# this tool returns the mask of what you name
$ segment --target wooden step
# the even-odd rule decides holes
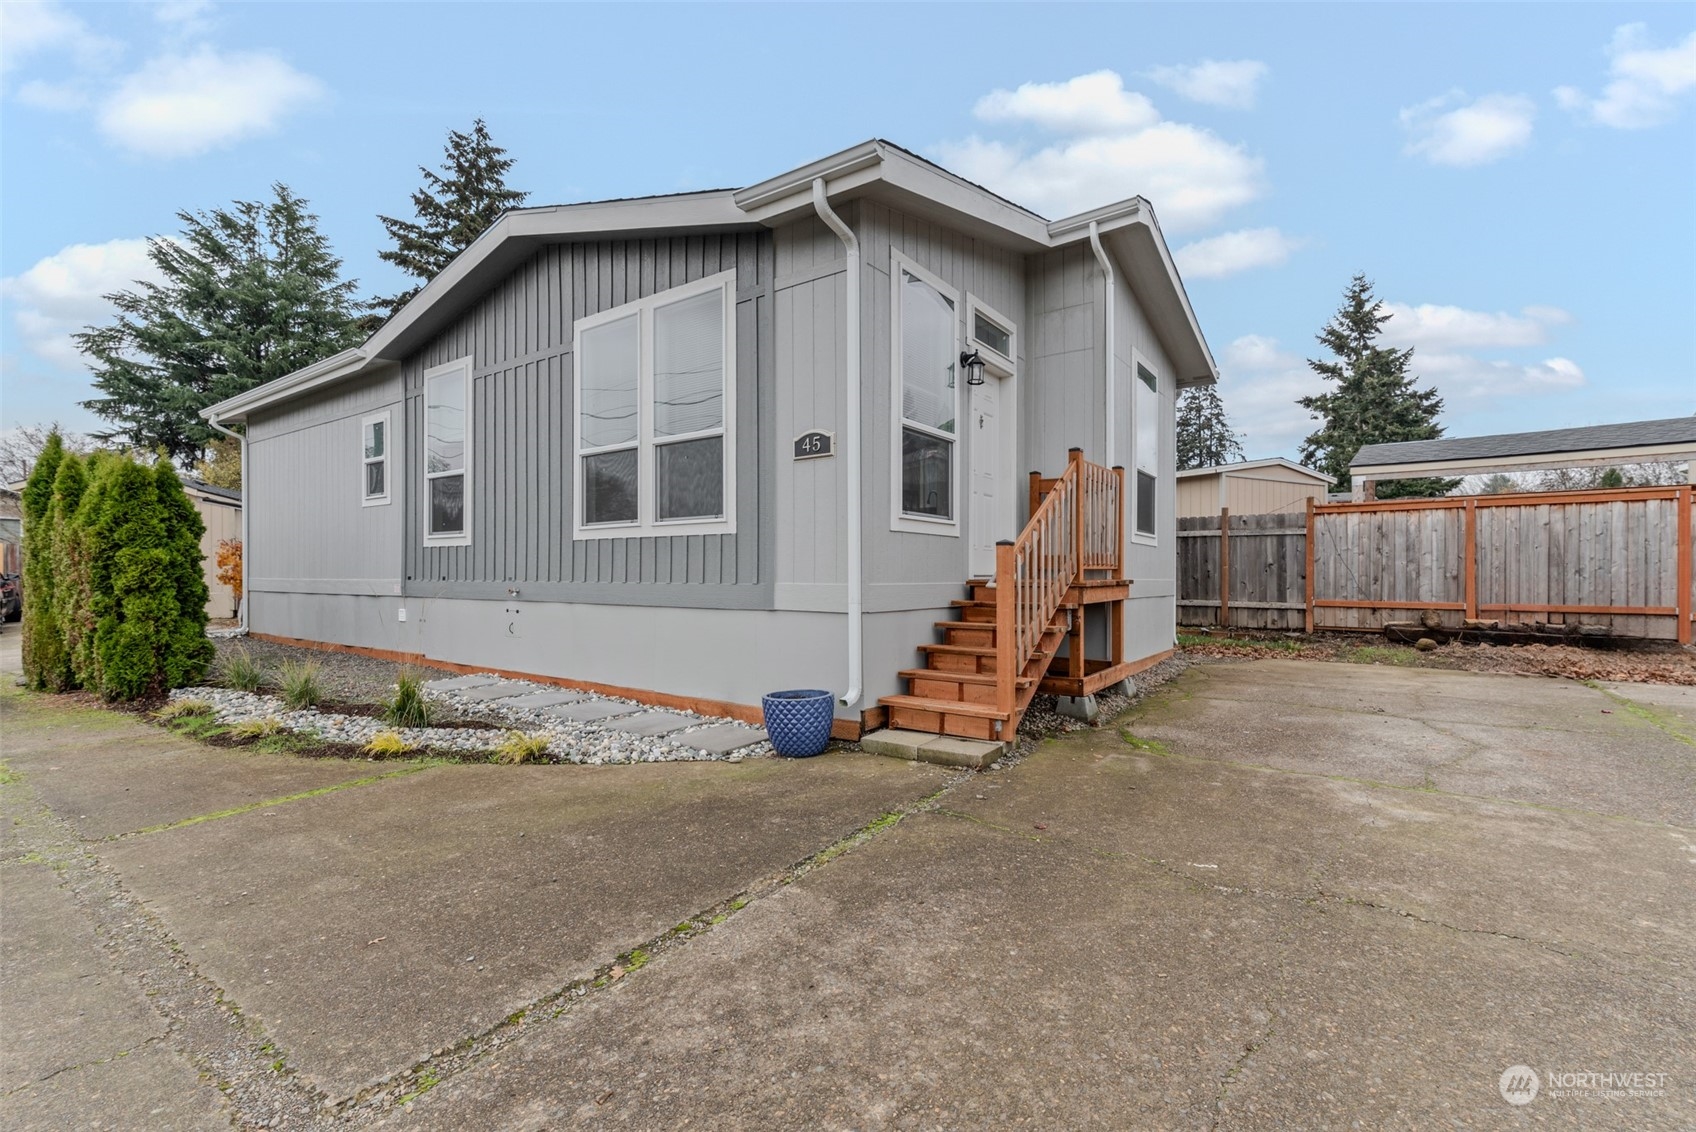
[[[908,669],[897,674],[908,683],[908,694],[914,697],[956,701],[961,703],[981,705],[996,705],[999,693],[998,677],[993,674],[941,671],[933,669]],[[1015,681],[1016,700],[1026,698],[1039,678],[1034,675],[1017,677]]]
[[[994,623],[997,615],[996,605],[992,602],[978,602],[963,600],[956,600],[950,603],[956,608],[961,621],[980,623]]]
[[[983,684],[993,686],[997,684],[997,676],[992,673],[953,672],[931,669],[909,669],[900,671],[897,675],[902,678],[928,677],[965,683]],[[1021,688],[1027,687],[1039,678],[1030,676],[1020,676],[1015,678],[1015,686]]]
[[[944,633],[945,643],[959,645],[977,645],[993,647],[996,638],[997,628],[993,623],[954,621],[940,621],[934,623],[934,627]]]
[[[1010,718],[992,705],[972,704],[926,697],[896,695],[882,697],[880,703],[888,708],[890,727],[986,740],[1010,739],[1016,730],[1019,714]]]

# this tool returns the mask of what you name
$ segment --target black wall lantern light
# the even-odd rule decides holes
[[[981,356],[980,352],[975,350],[964,352],[960,355],[960,365],[966,376],[966,385],[971,386],[982,386],[985,381],[984,375],[985,363]]]

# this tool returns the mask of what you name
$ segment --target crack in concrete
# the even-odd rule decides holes
[[[126,1057],[156,1042],[163,1041],[165,1035],[155,1035],[145,1039],[134,1047],[120,1050],[109,1056],[69,1065],[63,1066],[32,1081],[6,1091],[0,1097],[11,1097],[17,1095],[68,1072],[105,1065]]]
[[[404,768],[238,806],[223,810],[176,820],[94,840],[109,842],[174,830],[208,822],[242,815],[259,810],[336,793],[346,789],[370,785],[431,769],[430,763]]]
[[[1586,685],[1620,706],[1629,715],[1655,727],[1676,741],[1696,748],[1696,736],[1684,731],[1674,719],[1670,719],[1654,708],[1618,694],[1594,681],[1584,681]]]
[[[633,947],[589,974],[537,999],[482,1032],[463,1037],[452,1045],[402,1071],[369,1085],[330,1108],[335,1115],[360,1123],[388,1112],[403,1111],[416,1098],[480,1064],[514,1039],[523,1027],[552,1023],[592,1000],[591,996],[619,985],[624,978],[728,922],[733,916],[812,872],[865,845],[909,817],[921,813],[949,814],[937,804],[957,787],[975,776],[963,771],[932,794],[890,810],[789,867],[756,882],[738,894],[685,918],[678,926]]]

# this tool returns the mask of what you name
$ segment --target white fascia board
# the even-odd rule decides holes
[[[225,421],[243,418],[254,409],[288,398],[315,387],[342,379],[360,371],[369,359],[362,348],[352,348],[321,360],[285,376],[255,387],[201,410],[199,414],[203,419]]]
[[[839,183],[852,175],[876,166],[884,160],[885,148],[875,140],[869,140],[852,147],[734,192],[732,196],[736,207],[747,217],[762,220],[773,213],[773,206],[787,206],[787,199],[799,193],[807,195],[810,207],[811,183],[822,177],[832,193],[848,186]],[[855,178],[855,184],[862,184],[873,178]],[[778,207],[775,212],[788,211],[788,207]]]
[[[381,357],[390,345],[508,241],[513,239],[560,240],[585,234],[609,238],[621,233],[688,228],[747,225],[748,217],[735,206],[731,191],[712,192],[513,210],[501,216],[369,339],[363,348],[371,357]]]
[[[1176,475],[1180,478],[1218,474],[1229,474],[1262,468],[1278,466],[1303,474],[1328,485],[1332,482],[1326,475],[1284,458],[1267,458],[1259,460],[1246,461],[1178,471]]]
[[[1431,461],[1427,462],[1373,465],[1350,465],[1350,478],[1357,480],[1381,480],[1487,474],[1583,467],[1608,466],[1696,459],[1696,447],[1687,442],[1595,450]]]

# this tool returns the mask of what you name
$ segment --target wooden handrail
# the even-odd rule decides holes
[[[997,607],[996,662],[997,710],[1011,717],[1017,706],[1017,682],[1069,590],[1085,577],[1085,570],[1106,570],[1119,577],[1123,567],[1124,511],[1123,472],[1084,461],[1081,449],[1072,449],[1064,472],[1050,485],[1034,472],[1031,478],[1032,515],[1016,540],[998,543],[996,571]]]

